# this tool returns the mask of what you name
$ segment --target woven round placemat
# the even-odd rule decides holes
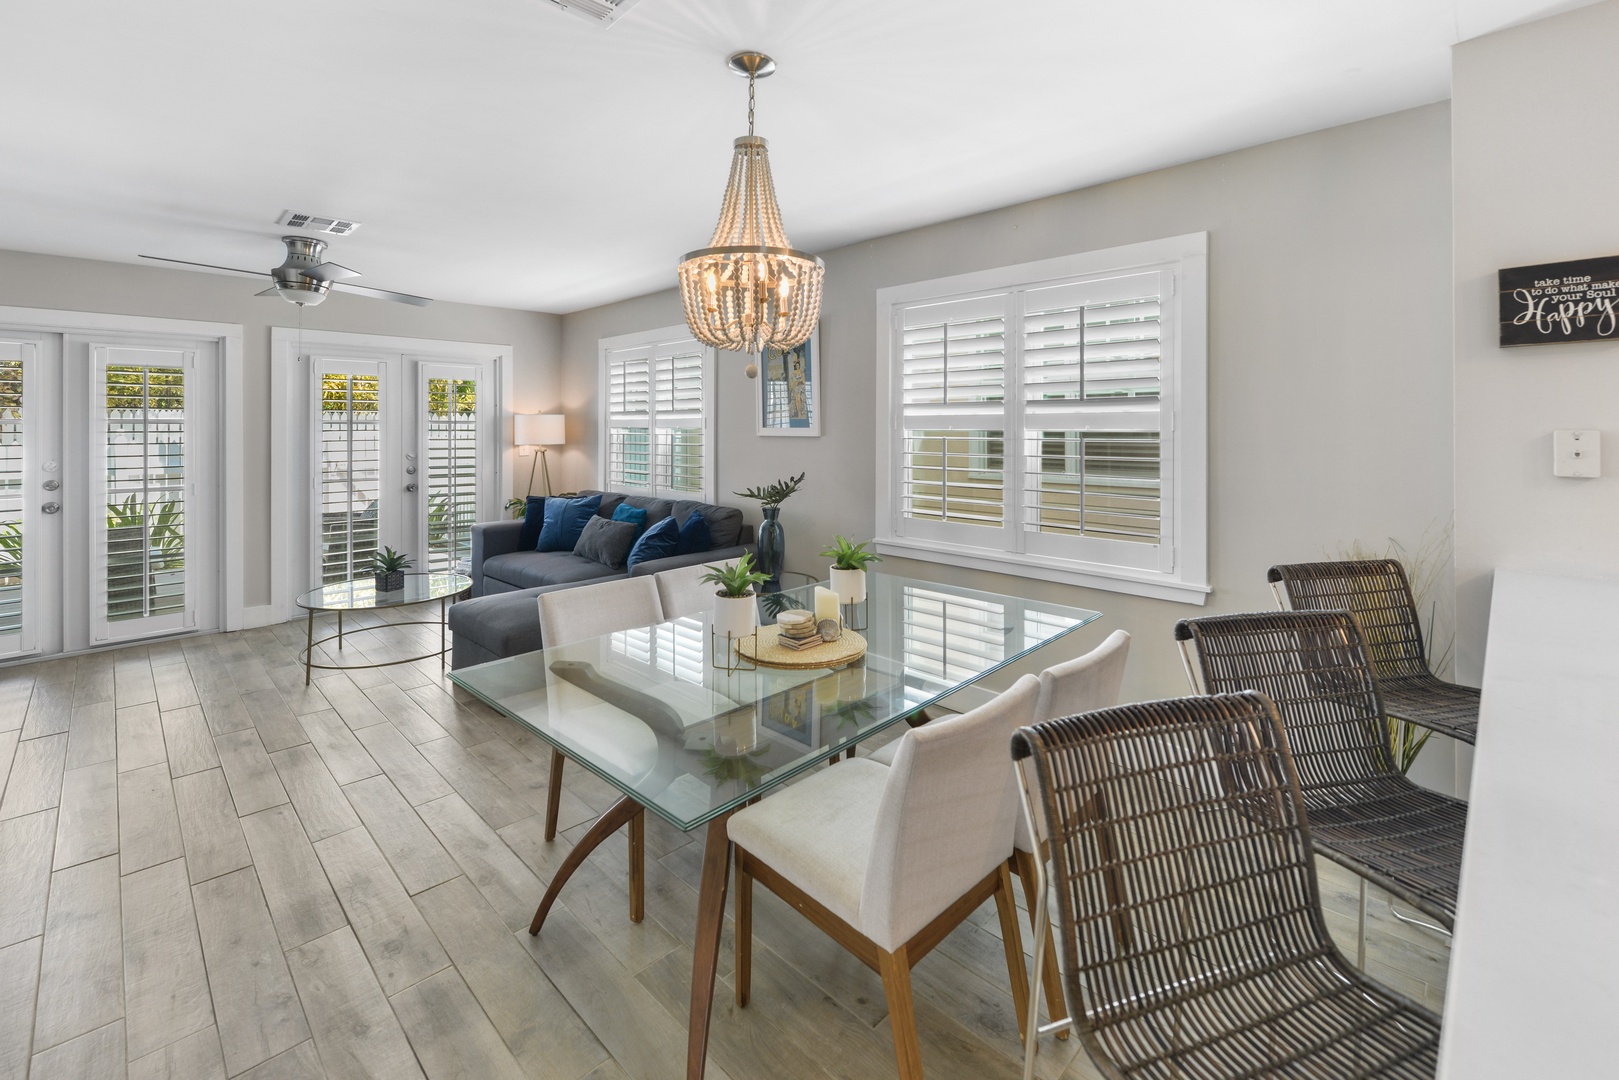
[[[846,629],[837,640],[804,650],[794,650],[780,645],[774,626],[760,626],[758,635],[750,635],[739,640],[736,647],[740,655],[763,666],[787,669],[809,669],[826,668],[846,665],[862,657],[867,652],[867,642],[861,634]]]

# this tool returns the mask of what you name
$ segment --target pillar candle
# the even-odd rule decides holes
[[[814,592],[814,612],[817,622],[829,619],[835,621],[840,621],[839,601],[838,594],[832,590],[821,586],[816,586]]]

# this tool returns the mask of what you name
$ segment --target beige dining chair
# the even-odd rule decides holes
[[[543,648],[549,648],[625,630],[655,625],[665,620],[654,576],[642,576],[542,593],[537,598]],[[645,846],[645,813],[638,809],[629,820],[630,918],[639,923],[644,916]],[[554,747],[551,755],[544,838],[553,841],[557,831],[565,756]]]
[[[701,582],[702,576],[710,571],[707,565],[699,564],[661,572],[653,575],[662,607],[664,619],[674,619],[706,614],[713,611],[717,585]],[[734,565],[736,560],[715,564],[727,567]]]
[[[1039,674],[1040,692],[1035,711],[1036,723],[1116,706],[1119,699],[1131,638],[1127,631],[1115,630],[1096,648],[1079,657],[1049,667]],[[1049,918],[1044,920],[1044,927],[1034,927],[1040,879],[1035,863],[1037,847],[1022,816],[1017,819],[1012,861],[1021,883],[1033,931],[1044,935],[1046,942],[1041,973],[1049,1019],[1054,1024],[1067,1018],[1062,981]],[[875,751],[868,760],[890,764],[901,740],[894,740]],[[1038,846],[1042,860],[1047,853],[1043,831]],[[1067,1039],[1067,1029],[1058,1031],[1058,1038]],[[1043,824],[1036,818],[1036,829]]]
[[[1008,865],[1019,804],[1015,772],[1006,765],[1011,733],[1031,720],[1039,692],[1038,679],[1026,674],[1008,691],[981,707],[910,730],[902,738],[890,768],[863,757],[835,764],[731,817],[727,833],[736,846],[735,928],[737,948],[735,983],[738,1006],[746,1006],[750,997],[752,883],[757,879],[882,977],[900,1077],[918,1080],[923,1074],[911,989],[911,969],[988,898],[996,901],[1020,1031],[1027,1022],[1027,978]]]

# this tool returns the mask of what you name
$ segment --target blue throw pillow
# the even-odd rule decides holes
[[[680,534],[678,522],[671,516],[660,520],[649,527],[636,542],[630,552],[627,561],[627,569],[632,570],[640,562],[665,558],[676,554],[676,549]]]
[[[693,511],[680,528],[679,539],[675,553],[680,555],[705,552],[711,549],[711,534],[706,520],[700,512]]]
[[[648,511],[643,508],[637,508],[621,503],[614,511],[611,520],[629,522],[636,525],[635,538],[639,539],[647,529],[647,523]]]
[[[590,518],[595,515],[600,506],[601,495],[570,499],[551,498],[546,500],[544,507],[544,520],[535,549],[543,552],[556,551],[572,551]]]
[[[526,501],[526,507],[519,542],[518,551],[532,551],[536,549],[544,518],[543,510],[546,498],[542,496],[529,496]]]

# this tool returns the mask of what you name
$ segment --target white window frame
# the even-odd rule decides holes
[[[610,479],[610,438],[609,353],[621,349],[646,348],[655,353],[659,347],[696,341],[684,323],[674,326],[598,339],[597,409],[598,457],[602,488],[673,500],[690,499],[711,503],[714,498],[717,451],[717,428],[715,420],[715,349],[703,346],[702,372],[703,376],[702,411],[703,450],[702,457],[703,480],[700,493],[668,488],[659,485],[656,397],[656,368],[648,372],[652,393],[648,415],[649,463],[650,484],[646,487],[624,487]]]
[[[1207,232],[1202,232],[880,289],[876,294],[876,354],[881,365],[874,403],[878,438],[876,469],[876,549],[883,554],[1199,605],[1211,591],[1207,578]],[[1031,546],[1023,528],[1021,456],[1003,452],[1007,525],[1005,529],[925,528],[902,515],[903,416],[899,386],[901,348],[900,315],[909,306],[999,292],[1021,292],[1066,281],[1156,271],[1164,275],[1160,409],[1163,532],[1156,570],[1053,554],[1050,544]],[[1020,347],[1008,350],[1003,449],[1022,445],[1023,409]]]

